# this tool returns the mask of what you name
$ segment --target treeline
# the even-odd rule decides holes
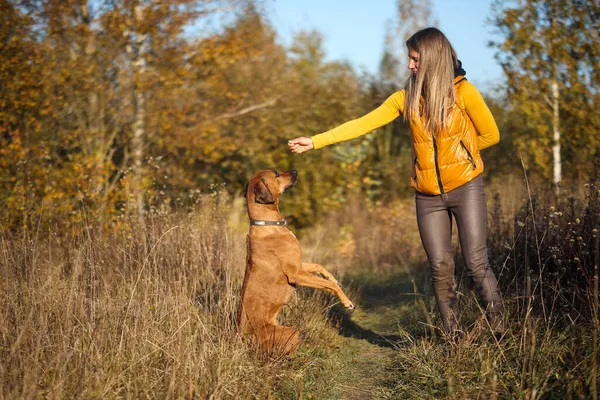
[[[402,85],[402,79],[389,79],[395,61],[404,70],[401,46],[387,46],[395,31],[388,32],[380,75],[360,74],[348,63],[326,61],[321,35],[313,31],[299,32],[288,47],[281,45],[262,4],[246,1],[96,1],[0,0],[0,215],[3,229],[16,229],[96,218],[110,227],[118,227],[121,215],[150,213],[168,207],[185,209],[198,193],[222,190],[239,194],[251,173],[263,168],[299,169],[301,182],[285,206],[297,226],[304,226],[358,193],[369,201],[381,201],[411,194],[407,181],[410,164],[409,133],[402,119],[360,139],[297,158],[288,153],[286,139],[318,133],[372,109]],[[509,77],[500,94],[487,99],[500,125],[503,141],[485,154],[489,177],[502,176],[520,164],[521,153],[531,171],[546,179],[552,177],[552,145],[560,144],[563,180],[590,175],[600,152],[598,97],[600,42],[597,36],[598,6],[591,2],[528,2],[520,9],[497,3],[494,22],[506,40],[497,44],[498,58]],[[563,28],[578,34],[563,36]],[[400,19],[406,22],[406,4]]]

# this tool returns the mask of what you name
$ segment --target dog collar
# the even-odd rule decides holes
[[[250,225],[261,226],[286,226],[287,222],[283,219],[279,221],[270,221],[256,220],[252,220],[250,221]]]

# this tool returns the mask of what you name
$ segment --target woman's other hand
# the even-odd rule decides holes
[[[311,138],[307,137],[298,137],[288,141],[288,146],[290,150],[294,153],[302,153],[314,149],[314,146]]]

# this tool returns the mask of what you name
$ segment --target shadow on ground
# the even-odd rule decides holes
[[[344,278],[345,286],[350,288],[349,293],[355,293],[353,301],[357,304],[357,310],[351,313],[339,306],[333,307],[329,310],[329,319],[338,329],[342,336],[365,340],[370,343],[381,347],[392,348],[401,346],[403,337],[397,334],[401,331],[415,337],[428,336],[428,329],[422,324],[426,319],[423,313],[427,312],[425,297],[419,284],[414,282],[411,276],[407,273],[397,273],[393,274],[376,274],[348,275]]]
[[[353,321],[352,320],[350,314],[346,311],[338,307],[330,308],[329,316],[330,320],[335,324],[338,329],[340,334],[345,337],[349,337],[357,339],[364,339],[370,343],[381,347],[392,348],[396,347],[401,338],[399,335],[391,335],[379,334],[372,330],[362,327]]]

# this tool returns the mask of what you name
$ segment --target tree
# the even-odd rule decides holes
[[[282,100],[282,108],[277,120],[277,125],[282,127],[279,133],[281,145],[285,145],[285,139],[301,136],[310,136],[323,132],[360,115],[360,85],[355,73],[351,66],[345,63],[325,61],[322,35],[315,31],[301,31],[296,34],[289,50],[289,65],[287,85],[289,96]],[[304,172],[300,177],[305,184],[296,187],[292,205],[298,226],[310,225],[317,218],[326,212],[341,206],[352,192],[357,190],[360,180],[356,166],[339,154],[360,144],[355,141],[339,144],[316,152],[312,152],[306,157],[287,157],[290,166]]]
[[[32,138],[41,128],[44,117],[55,113],[54,103],[47,98],[47,94],[40,83],[44,68],[44,54],[43,47],[37,40],[34,30],[34,19],[8,2],[0,1],[0,40],[0,198],[3,204],[3,229],[28,225],[29,211],[39,205],[31,201],[39,193],[40,175],[31,161],[36,159],[36,155],[48,156],[48,152],[42,146],[36,145]]]
[[[134,200],[132,210],[138,214],[142,209],[142,194],[150,193],[156,174],[145,165],[152,155],[160,158],[164,152],[162,133],[180,117],[166,101],[175,97],[188,82],[185,78],[189,60],[194,49],[190,44],[194,39],[185,36],[185,29],[198,20],[222,11],[214,8],[227,1],[179,1],[164,2],[128,0],[123,2],[78,0],[61,1],[33,0],[24,2],[0,1],[0,15],[3,23],[0,27],[0,92],[1,170],[0,193],[5,206],[1,208],[5,220],[27,226],[27,219],[33,212],[44,211],[38,220],[60,222],[80,219],[83,206],[93,209],[91,216],[100,218],[121,213],[128,198]],[[179,102],[200,103],[198,93],[188,98],[178,98]],[[236,9],[236,2],[227,2],[226,12]],[[177,165],[186,163],[178,159]]]
[[[158,134],[157,126],[170,123],[175,115],[171,114],[165,122],[158,122],[157,118],[165,117],[163,101],[171,92],[177,90],[178,86],[184,84],[182,77],[182,66],[191,49],[184,37],[185,30],[200,19],[214,13],[214,8],[221,2],[215,1],[203,1],[181,0],[162,2],[154,0],[129,0],[113,4],[100,19],[104,31],[109,32],[117,54],[120,82],[127,107],[126,121],[130,130],[124,154],[125,163],[129,169],[127,180],[129,210],[142,215],[145,209],[144,196],[148,191],[152,182],[151,177],[144,177],[143,162],[150,157],[148,150],[152,147],[153,135]]]
[[[598,85],[600,81],[600,42],[598,34],[600,27],[600,5],[596,2],[580,0],[520,0],[516,1],[497,1],[494,6],[493,22],[504,41],[490,43],[497,49],[497,57],[507,77],[507,93],[513,111],[523,115],[525,125],[520,138],[515,142],[528,161],[546,177],[551,177],[557,186],[563,178],[563,171],[569,171],[570,177],[577,177],[579,172],[590,172],[591,160],[600,156],[600,118],[597,112],[599,106],[600,94]]]
[[[401,47],[402,60],[408,60],[408,50],[406,49],[405,42],[417,31],[424,28],[437,25],[437,21],[435,21],[431,10],[433,10],[433,5],[431,0],[398,0],[397,4],[398,16],[398,37],[402,38]],[[405,69],[404,77],[408,77],[408,74]]]
[[[362,159],[365,166],[361,169],[362,181],[368,196],[369,200],[390,199],[410,193],[408,182],[412,164],[410,146],[410,130],[401,116],[392,123],[378,129],[363,139],[365,143]],[[363,93],[363,111],[367,112],[379,106],[389,96],[403,87],[408,75],[408,51],[405,43],[411,35],[418,30],[435,24],[432,13],[432,4],[430,0],[397,1],[397,15],[395,19],[387,22],[386,33],[384,39],[384,50],[380,63],[379,76],[366,78],[365,85],[367,89]],[[355,150],[354,158],[358,159],[358,155]],[[406,178],[398,180],[397,175]]]
[[[288,205],[300,226],[309,224],[314,217],[341,205],[350,192],[360,190],[360,175],[356,163],[347,163],[339,156],[345,145],[315,153],[310,157],[291,157],[285,145],[288,138],[319,133],[360,114],[362,87],[351,65],[326,61],[319,33],[300,32],[289,49],[278,44],[276,34],[255,2],[213,1],[96,0],[54,0],[0,1],[0,51],[0,191],[3,228],[28,227],[34,222],[57,228],[85,218],[94,218],[113,228],[118,227],[120,215],[129,212],[137,215],[160,205],[187,204],[190,192],[211,190],[212,185],[224,183],[230,192],[239,193],[250,175],[261,168],[301,168],[304,184]],[[200,31],[195,22],[222,12],[213,8],[223,3],[229,19],[212,30]],[[339,164],[342,168],[321,168],[330,164]]]
[[[384,84],[399,87],[402,85],[403,78],[406,78],[406,74],[400,72],[402,64],[405,60],[400,58],[405,52],[402,51],[403,45],[398,43],[396,29],[393,20],[389,19],[386,23],[384,42],[384,49],[379,66],[379,78]]]

